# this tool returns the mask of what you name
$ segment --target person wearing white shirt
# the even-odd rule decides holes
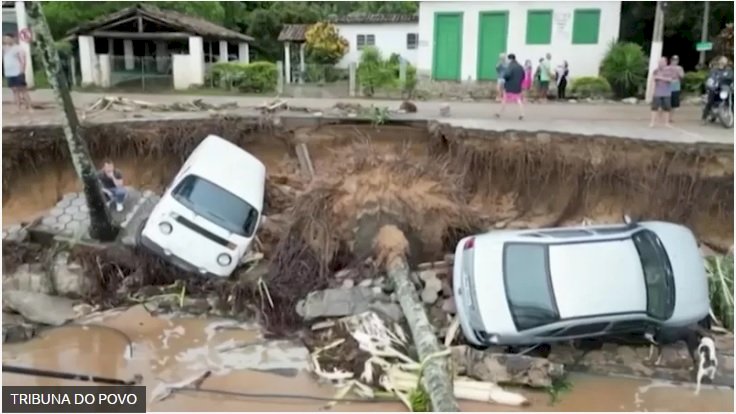
[[[7,86],[12,90],[15,101],[20,111],[24,108],[31,111],[31,104],[25,77],[25,71],[27,60],[24,51],[13,34],[7,34],[3,36],[3,71],[7,82]]]

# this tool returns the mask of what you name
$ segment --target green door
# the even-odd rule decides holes
[[[507,46],[508,12],[485,12],[480,14],[479,27],[478,54],[478,69],[477,78],[480,80],[496,80],[496,67],[500,53],[505,53]]]
[[[452,80],[456,81],[460,80],[461,76],[462,36],[462,13],[435,13],[434,32],[433,69],[433,79],[438,80]]]

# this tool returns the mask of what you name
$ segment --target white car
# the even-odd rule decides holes
[[[260,222],[264,199],[266,170],[264,164],[246,151],[220,137],[210,135],[195,148],[149,216],[139,236],[139,244],[184,270],[210,276],[228,277],[248,250]]]
[[[453,276],[453,288],[457,310],[466,341],[478,346],[499,345],[529,345],[581,338],[642,331],[652,326],[682,327],[697,323],[709,315],[709,290],[704,265],[695,237],[687,227],[672,223],[652,221],[620,225],[497,231],[461,239],[456,249]]]

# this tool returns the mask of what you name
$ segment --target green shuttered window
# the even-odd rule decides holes
[[[552,10],[530,10],[527,14],[526,39],[526,43],[532,45],[543,45],[551,43],[552,27],[552,20],[553,14]]]
[[[583,10],[575,10],[574,14],[572,44],[597,44],[599,39],[600,17],[600,10],[596,9],[587,9]]]

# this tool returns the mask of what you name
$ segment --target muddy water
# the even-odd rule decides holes
[[[227,396],[191,391],[177,392],[161,400],[166,385],[194,379],[207,370],[213,372],[201,385],[202,389],[261,394],[295,394],[326,398],[334,396],[336,390],[328,385],[320,384],[308,374],[305,350],[297,344],[284,341],[265,341],[255,325],[205,319],[153,317],[142,306],[83,320],[85,326],[68,326],[49,331],[27,343],[3,346],[3,364],[96,375],[128,380],[140,373],[147,388],[150,411],[313,411],[322,409],[327,402],[296,399]],[[694,396],[691,387],[677,386],[668,383],[604,377],[574,376],[572,390],[562,395],[557,403],[551,405],[547,394],[521,390],[532,402],[531,411],[733,411],[733,389],[704,388],[699,396]],[[3,374],[3,383],[10,385],[73,385],[74,381],[10,374]],[[345,403],[333,408],[338,411],[406,411],[399,403]],[[467,411],[507,411],[509,407],[473,402],[463,402],[460,407]]]

